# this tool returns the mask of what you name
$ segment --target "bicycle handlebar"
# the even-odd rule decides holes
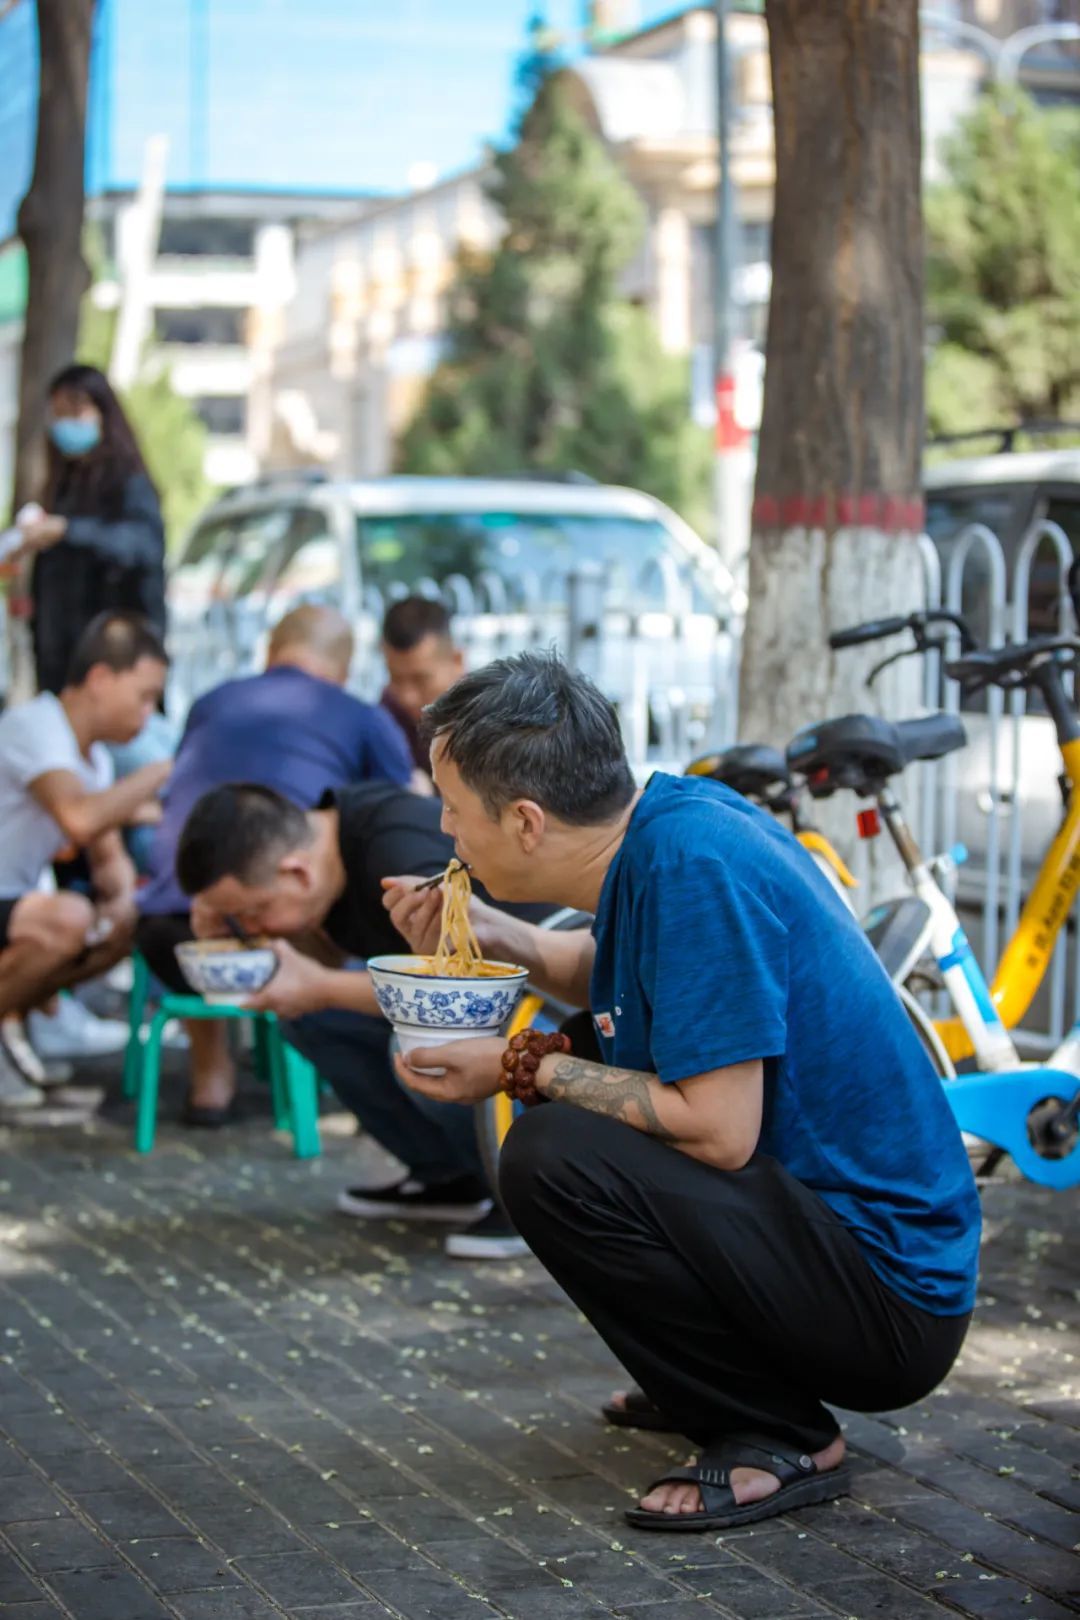
[[[902,632],[911,627],[911,619],[900,617],[892,617],[875,621],[871,621],[832,633],[829,638],[830,647],[837,650],[884,638]]]
[[[1058,671],[1075,666],[1080,652],[1080,639],[1068,636],[1034,638],[1030,641],[969,653],[945,664],[945,673],[962,684],[970,694],[990,685],[999,685],[1006,689],[1037,683],[1041,672],[1049,665],[1055,665]]]
[[[926,630],[934,624],[950,625],[959,632],[961,651],[972,651],[976,646],[975,638],[962,614],[945,609],[930,609],[913,613],[905,617],[894,616],[853,626],[832,633],[829,638],[830,647],[837,650],[890,637],[910,630],[915,638],[915,646],[911,651],[924,651],[931,647],[940,646],[940,642],[930,641],[926,636]]]

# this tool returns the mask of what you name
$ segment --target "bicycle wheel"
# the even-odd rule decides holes
[[[905,986],[897,986],[898,992],[910,1019],[941,1081],[946,1083],[957,1078],[956,1070],[934,1023],[911,992]],[[978,1181],[985,1182],[1006,1156],[1003,1151],[984,1139],[965,1131],[962,1135],[972,1171]]]
[[[944,1081],[956,1078],[956,1070],[937,1031],[933,1021],[912,993],[903,985],[897,985],[897,990],[909,1018],[940,1079]]]

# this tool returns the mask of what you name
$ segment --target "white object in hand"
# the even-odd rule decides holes
[[[25,543],[24,530],[32,526],[45,516],[44,510],[36,501],[24,505],[15,516],[14,525],[0,533],[0,564],[22,548]]]
[[[91,924],[87,930],[85,937],[85,944],[88,948],[97,946],[103,943],[111,936],[114,926],[112,919],[98,916]]]

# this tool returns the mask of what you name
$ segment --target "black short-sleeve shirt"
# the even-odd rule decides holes
[[[442,805],[440,799],[424,797],[389,783],[373,782],[345,787],[324,796],[319,808],[337,808],[339,820],[339,845],[346,874],[346,890],[327,915],[323,925],[332,942],[351,956],[364,958],[406,952],[408,948],[383,906],[382,878],[407,874],[428,878],[443,870],[453,855],[453,842],[440,828]],[[491,902],[513,915],[536,923],[559,908],[554,905],[516,905]],[[479,884],[475,886],[479,896],[488,898]]]

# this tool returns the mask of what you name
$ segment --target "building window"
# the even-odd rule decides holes
[[[252,258],[254,251],[255,226],[252,221],[217,218],[166,218],[162,222],[158,250],[160,255],[171,256]]]
[[[196,411],[209,432],[216,435],[244,435],[246,428],[246,398],[241,395],[226,396],[204,396],[194,401]]]
[[[163,343],[182,344],[242,345],[244,341],[245,310],[237,308],[198,308],[194,309],[164,309],[157,312],[155,322],[159,341]]]
[[[769,261],[771,256],[771,221],[742,220],[740,223],[742,262],[748,264]]]

